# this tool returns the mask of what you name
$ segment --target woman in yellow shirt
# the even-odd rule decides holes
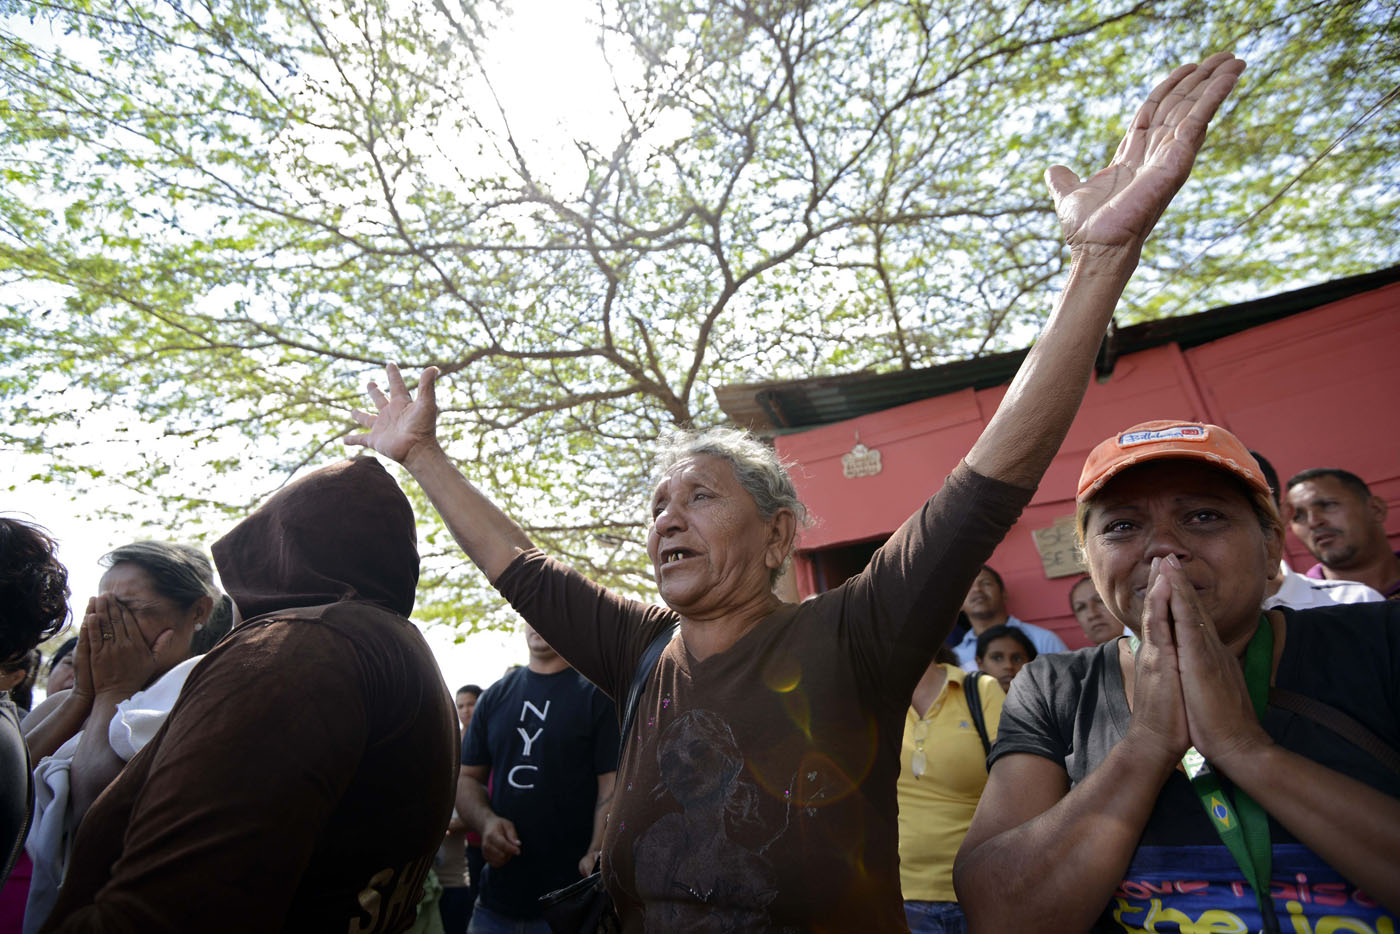
[[[994,739],[1005,696],[995,678],[978,673],[965,673],[956,663],[956,658],[943,646],[917,685],[905,721],[900,776],[898,782],[900,875],[906,915],[912,934],[963,934],[967,927],[952,886],[953,859],[969,826],[987,778],[986,761],[987,749],[973,713],[968,681],[975,679],[976,706],[985,727],[987,745]]]

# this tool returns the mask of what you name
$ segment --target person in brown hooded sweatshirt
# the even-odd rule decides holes
[[[191,672],[164,726],[88,811],[78,832],[68,874],[45,932],[398,932],[411,926],[425,877],[450,818],[456,777],[456,726],[454,706],[425,640],[409,620],[419,571],[413,513],[400,488],[376,460],[361,457],[324,468],[281,490],[212,547],[221,579],[245,620]]]

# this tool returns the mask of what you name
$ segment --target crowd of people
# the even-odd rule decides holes
[[[379,462],[362,457],[323,468],[281,490],[214,544],[211,559],[191,546],[141,541],[108,553],[98,595],[88,601],[73,650],[71,687],[55,691],[20,722],[12,705],[2,704],[7,767],[18,758],[26,781],[5,788],[25,805],[12,842],[25,849],[25,872],[9,877],[2,896],[6,931],[243,931],[325,929],[337,917],[363,931],[399,931],[412,924],[454,797],[458,726],[450,698],[422,634],[409,620],[419,575],[415,518],[406,497]],[[22,639],[5,658],[17,658],[67,619],[67,575],[48,536],[32,525],[5,518],[3,565],[6,638]]]
[[[1353,474],[1329,468],[1303,471],[1281,488],[1270,466],[1219,425],[1151,420],[1107,437],[1086,459],[1076,493],[1076,527],[1089,575],[1070,584],[1066,598],[1091,647],[1070,652],[1058,635],[1012,616],[1001,576],[985,563],[1032,496],[1078,409],[1104,332],[1152,227],[1188,175],[1209,123],[1244,67],[1227,53],[1172,72],[1137,111],[1110,167],[1083,181],[1062,166],[1046,173],[1073,262],[1064,291],[993,418],[961,463],[854,577],[797,605],[774,593],[806,515],[786,465],[761,441],[731,429],[676,433],[657,453],[647,544],[661,606],[623,598],[547,555],[451,461],[438,440],[434,367],[411,390],[392,364],[350,441],[403,465],[469,558],[524,620],[528,662],[490,686],[449,692],[411,615],[419,569],[413,508],[378,459],[363,455],[313,472],[276,493],[212,546],[212,560],[191,546],[143,541],[113,550],[76,635],[50,657],[48,698],[24,714],[7,693],[38,677],[36,651],[68,618],[66,574],[42,528],[0,518],[0,670],[6,876],[0,927],[27,932],[552,931],[539,898],[596,874],[589,897],[607,902],[605,931],[1388,931],[1400,910],[1400,598],[1400,556],[1389,549],[1384,504]],[[1281,560],[1286,526],[1318,560],[1302,575]]]

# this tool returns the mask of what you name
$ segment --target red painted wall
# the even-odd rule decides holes
[[[1153,418],[1182,418],[1220,423],[1271,460],[1283,482],[1299,470],[1321,466],[1342,467],[1360,475],[1391,507],[1386,526],[1394,543],[1400,543],[1400,364],[1400,283],[1262,325],[1184,352],[1174,344],[1121,357],[1107,382],[1091,384],[1082,407],[1033,500],[990,560],[1006,581],[1011,611],[1022,618],[1057,630],[1071,647],[1086,644],[1066,605],[1071,577],[1047,580],[1030,532],[1073,512],[1074,492],[1083,460],[1093,445],[1130,425]],[[799,465],[793,470],[799,493],[817,521],[798,538],[797,585],[804,596],[814,591],[817,577],[811,555],[820,550],[888,535],[932,493],[971,446],[1003,398],[1005,386],[985,391],[965,390],[776,439],[779,452]],[[883,470],[875,477],[846,479],[840,460],[858,441],[881,453]],[[1313,561],[1290,532],[1284,547],[1295,569],[1306,569]]]

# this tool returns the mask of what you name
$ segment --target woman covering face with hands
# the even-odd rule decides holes
[[[192,639],[208,620],[218,595],[209,559],[192,546],[161,542],[135,542],[109,552],[100,560],[108,569],[99,581],[99,595],[89,598],[74,653],[74,683],[70,691],[55,694],[25,719],[26,736],[36,757],[50,754],[91,721],[110,722],[114,705],[150,684],[190,657]]]
[[[91,804],[122,770],[126,762],[154,732],[178,694],[180,683],[197,659],[191,657],[191,643],[197,631],[207,623],[217,595],[210,560],[191,546],[160,542],[138,542],[111,551],[101,560],[108,568],[100,580],[98,595],[89,599],[74,654],[74,687],[47,700],[26,720],[27,738],[36,757],[47,756],[36,768],[36,811],[29,849],[35,865],[25,917],[25,932],[37,931],[52,909],[67,865],[72,836]],[[150,698],[138,711],[122,713],[124,702],[145,689]]]
[[[1032,919],[1053,919],[1055,930],[1153,929],[1265,931],[1384,930],[1400,904],[1400,772],[1339,731],[1372,733],[1383,747],[1400,748],[1400,606],[1382,603],[1260,613],[1265,581],[1278,572],[1283,527],[1258,466],[1238,439],[1217,425],[1157,420],[1136,426],[1101,443],[1088,457],[1079,485],[1077,523],[1089,571],[1105,607],[1135,635],[1033,663],[1021,672],[1006,704],[986,792],[954,870],[959,896],[976,930],[1025,929]],[[1300,714],[1299,696],[1327,705],[1334,715]]]

